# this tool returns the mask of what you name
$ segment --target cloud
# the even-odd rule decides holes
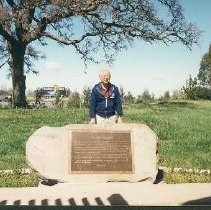
[[[55,60],[49,60],[51,61],[47,61],[45,65],[45,68],[50,71],[59,71],[61,68],[59,63]]]

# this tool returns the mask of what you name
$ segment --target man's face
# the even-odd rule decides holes
[[[102,71],[100,75],[100,79],[103,84],[108,84],[110,81],[111,76],[109,71]]]

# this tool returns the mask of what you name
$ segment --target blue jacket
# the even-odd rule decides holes
[[[116,114],[118,116],[122,116],[122,104],[120,94],[118,89],[115,85],[111,84],[110,83],[109,92],[111,93],[109,97],[108,98],[104,97],[101,93],[101,84],[99,83],[93,87],[90,100],[90,110],[89,108],[91,118],[95,118],[96,116],[96,114],[102,117],[108,117],[112,116]]]

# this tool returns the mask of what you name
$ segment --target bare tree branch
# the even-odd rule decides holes
[[[2,35],[6,40],[10,42],[14,42],[15,40],[12,35],[10,35],[5,29],[4,31],[4,27],[0,24],[0,35]]]
[[[93,37],[101,34],[98,33],[87,33],[82,35],[81,38],[80,38],[76,40],[72,40],[70,41],[65,39],[61,37],[58,37],[46,32],[43,32],[42,35],[43,36],[47,37],[53,40],[66,45],[73,45],[77,44],[81,42],[86,38],[89,37]]]
[[[46,46],[48,38],[62,45],[67,45],[72,46],[85,62],[85,65],[88,61],[97,62],[105,58],[108,62],[112,62],[118,52],[132,45],[134,40],[141,40],[152,43],[157,41],[166,44],[170,44],[175,42],[179,42],[191,49],[193,45],[197,43],[201,33],[195,25],[186,22],[184,17],[182,8],[177,0],[80,0],[6,0],[4,1],[0,0],[0,37],[7,41],[8,45],[5,50],[11,58],[8,62],[13,77],[14,93],[14,101],[19,101],[13,105],[20,107],[26,104],[24,92],[25,90],[25,72],[34,72],[32,59],[36,60],[39,53],[31,47],[32,44],[39,43]]]
[[[6,61],[1,64],[0,63],[0,68],[1,68],[6,64],[8,63],[9,59],[9,57]]]
[[[9,5],[9,6],[13,7],[16,6],[15,2],[12,0],[6,0]]]

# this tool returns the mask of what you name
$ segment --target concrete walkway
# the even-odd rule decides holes
[[[125,182],[119,183],[82,184],[68,184],[70,183],[57,184],[53,186],[42,185],[38,187],[24,188],[0,188],[0,205],[41,205],[45,206],[50,205],[72,205],[76,206],[103,205],[107,206],[114,205],[145,206],[143,205],[152,206],[169,206],[192,205],[211,205],[211,184],[152,184],[147,182],[139,183],[129,183]]]

